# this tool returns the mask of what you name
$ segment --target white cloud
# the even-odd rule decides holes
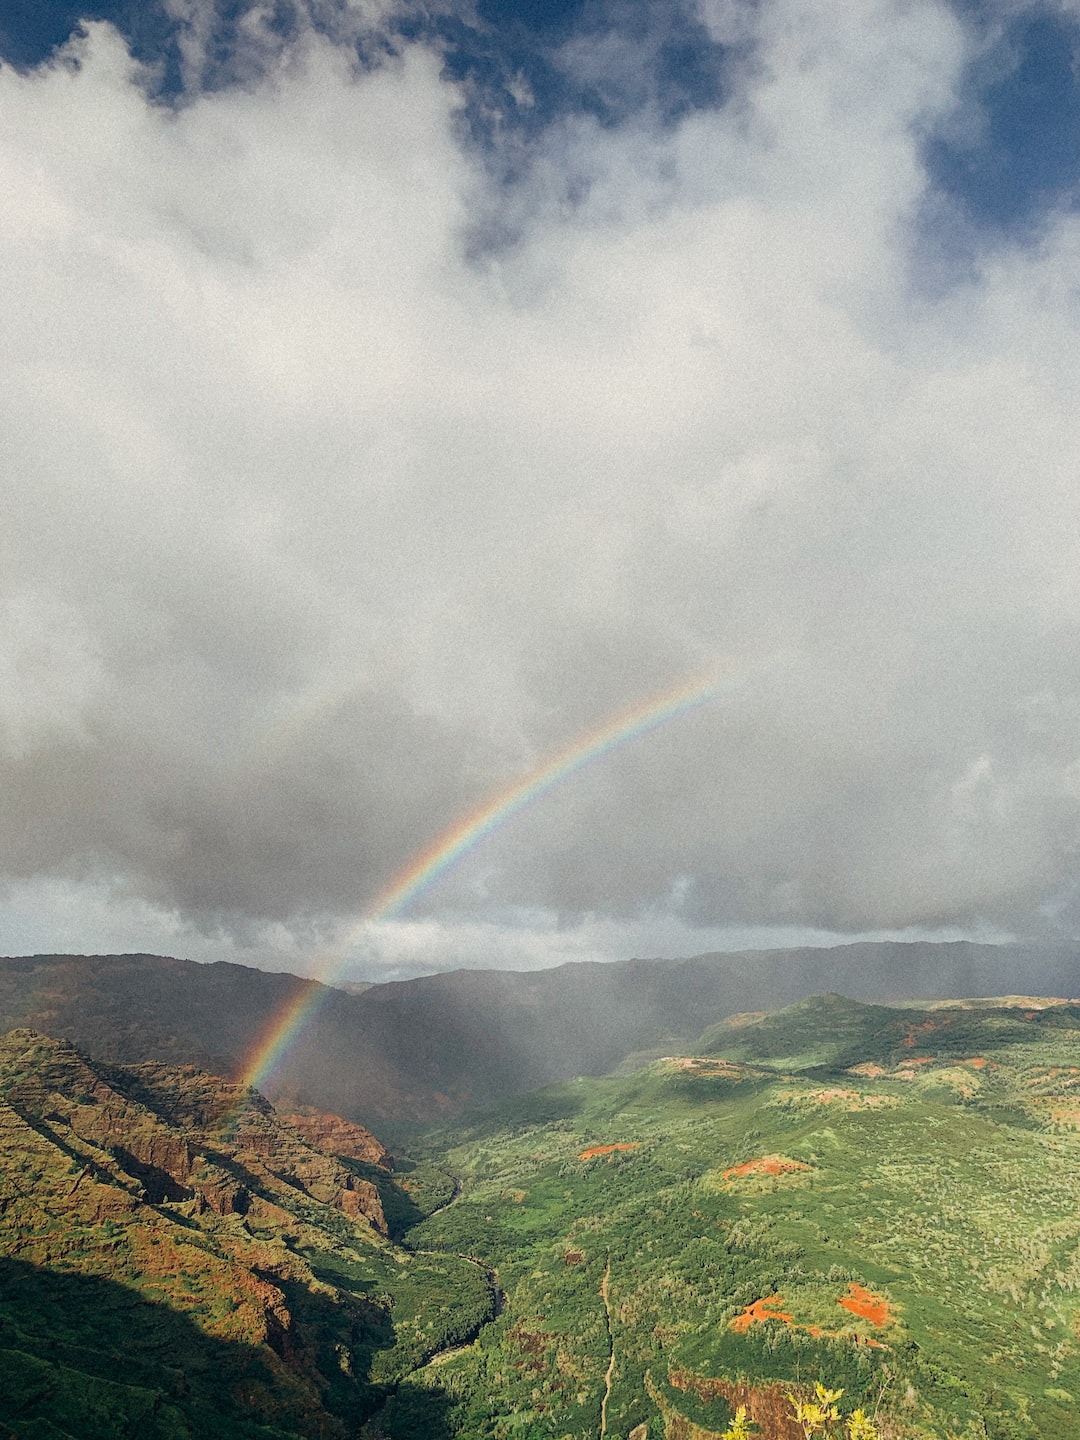
[[[311,926],[349,926],[371,896],[448,825],[573,737],[710,662],[744,679],[724,700],[612,755],[496,835],[420,906],[398,949],[444,959],[449,945],[526,958],[600,952],[658,933],[714,941],[735,926],[827,932],[991,924],[1021,930],[1068,881],[1078,838],[1076,496],[1078,226],[1061,218],[1036,250],[1004,251],[966,286],[931,301],[918,281],[917,220],[926,192],[917,139],[930,118],[951,113],[968,43],[947,9],[934,3],[823,6],[779,0],[758,9],[756,46],[727,105],[666,129],[642,120],[606,130],[578,119],[551,130],[513,204],[518,244],[476,252],[493,210],[511,202],[459,140],[458,94],[422,46],[360,74],[346,49],[306,34],[251,82],[167,108],[149,103],[117,36],[102,25],[41,74],[0,73],[0,177],[12,221],[0,241],[6,367],[0,401],[10,518],[0,539],[6,631],[1,864],[21,884],[94,885],[152,908],[159,933],[277,937],[299,967],[319,950]],[[564,920],[521,926],[500,921],[508,906]]]

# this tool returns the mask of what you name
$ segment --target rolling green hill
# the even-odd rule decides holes
[[[799,1435],[786,1419],[785,1390],[819,1376],[845,1388],[844,1404],[877,1409],[884,1436],[1047,1440],[1080,1432],[1080,1008],[1038,1004],[899,1011],[824,996],[769,1017],[749,1017],[707,1033],[708,1054],[662,1058],[635,1076],[575,1081],[518,1099],[427,1138],[426,1151],[463,1177],[458,1203],[409,1231],[410,1244],[469,1251],[497,1270],[508,1297],[505,1311],[473,1345],[418,1375],[454,1401],[453,1421],[467,1437],[620,1437],[706,1440],[722,1431],[737,1403],[747,1403],[773,1440]]]

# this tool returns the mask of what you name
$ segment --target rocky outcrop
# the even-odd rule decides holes
[[[391,1157],[370,1132],[339,1117],[305,1111],[297,1124],[279,1115],[259,1093],[195,1069],[146,1063],[130,1067],[96,1064],[69,1043],[19,1028],[0,1039],[0,1139],[32,1155],[24,1166],[30,1173],[64,1156],[75,1175],[59,1205],[87,1211],[94,1224],[148,1206],[185,1206],[193,1216],[246,1216],[257,1201],[262,1215],[292,1221],[296,1194],[339,1212],[363,1229],[385,1237],[387,1225],[376,1185],[352,1172],[338,1154],[388,1169]],[[10,1172],[5,1178],[9,1189],[19,1183]]]
[[[371,1132],[359,1125],[332,1114],[324,1114],[310,1108],[305,1108],[283,1117],[314,1147],[328,1154],[352,1159],[390,1171],[393,1169],[393,1158]]]
[[[384,1396],[368,1374],[368,1357],[395,1340],[388,1302],[369,1297],[363,1277],[353,1286],[343,1278],[393,1270],[378,1186],[395,1182],[364,1165],[388,1158],[374,1137],[337,1117],[304,1116],[303,1131],[278,1114],[258,1092],[188,1066],[104,1064],[72,1046],[24,1028],[0,1037],[0,1367],[34,1365],[75,1385],[95,1417],[130,1385],[135,1409],[116,1416],[115,1433],[135,1434],[146,1396],[168,1392],[162,1421],[171,1436],[216,1433],[222,1413],[221,1433],[312,1435],[346,1440]],[[64,1314],[70,1297],[81,1331],[69,1346]],[[144,1353],[137,1375],[129,1363],[128,1345]],[[114,1371],[119,1378],[104,1399],[97,1389]],[[32,1330],[12,1327],[12,1304]],[[34,1381],[44,1396],[57,1385]]]

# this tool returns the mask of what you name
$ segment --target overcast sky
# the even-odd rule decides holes
[[[0,951],[145,950],[360,977],[473,964],[523,966],[868,934],[1072,937],[1080,926],[1080,113],[1077,5],[859,0],[626,0],[616,3],[163,0],[157,5],[47,6],[0,6],[0,468]],[[397,919],[363,923],[364,907],[449,826],[611,717],[708,671],[727,680],[715,701],[619,748],[550,791],[468,854]]]

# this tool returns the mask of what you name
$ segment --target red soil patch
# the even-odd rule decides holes
[[[974,1068],[979,1069],[984,1068],[987,1062],[985,1057],[975,1057],[963,1062],[970,1065]]]
[[[638,1142],[621,1142],[602,1146],[593,1147],[580,1153],[578,1159],[586,1159],[619,1151],[630,1151],[638,1147]]]
[[[780,1295],[776,1294],[753,1302],[742,1313],[731,1321],[731,1328],[740,1334],[747,1331],[752,1324],[764,1322],[768,1320],[778,1320],[788,1325],[794,1324],[793,1316],[778,1309],[784,1302]]]
[[[724,1171],[724,1178],[742,1178],[754,1175],[779,1176],[784,1173],[806,1171],[812,1168],[807,1164],[778,1155],[768,1155],[744,1163]]]
[[[894,1322],[894,1318],[890,1311],[888,1302],[852,1281],[849,1286],[849,1294],[838,1299],[838,1304],[860,1318],[868,1321],[876,1327],[882,1328]]]
[[[777,1293],[754,1302],[731,1321],[731,1328],[737,1333],[745,1333],[754,1324],[774,1320],[815,1337],[843,1338],[838,1332],[828,1331],[817,1325],[801,1325],[796,1323],[792,1314],[779,1308],[784,1304],[784,1298]],[[855,1283],[850,1283],[848,1296],[839,1298],[838,1303],[852,1313],[877,1327],[882,1327],[894,1323],[894,1318],[889,1309],[888,1302]],[[880,1341],[856,1334],[852,1337],[855,1344],[878,1349],[888,1348]]]

